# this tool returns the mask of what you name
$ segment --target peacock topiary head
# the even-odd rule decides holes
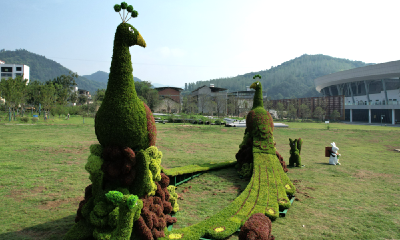
[[[127,6],[129,5],[125,2],[122,2],[121,5],[116,4],[115,6],[114,4],[114,10],[120,14],[122,21],[122,23],[117,27],[116,38],[123,41],[122,44],[129,46],[129,47],[135,45],[141,46],[145,48],[146,44],[143,38],[137,30],[131,25],[126,22],[131,18],[135,18],[139,15],[137,11],[133,9],[132,5]],[[132,16],[128,19],[129,12]],[[125,16],[125,9],[127,10],[127,14]],[[121,14],[121,8],[123,11],[122,17]]]
[[[260,90],[262,89],[261,83],[258,81],[254,82],[253,85],[252,83],[250,87],[251,89]],[[255,78],[261,79],[261,76],[257,74],[257,75],[254,76],[253,79],[257,79]]]
[[[255,89],[256,90],[261,88],[261,83],[259,81],[255,81],[257,82],[252,83],[250,87],[251,89]]]
[[[131,25],[127,23],[121,23],[117,28],[117,29],[116,35],[118,35],[118,39],[122,40],[124,45],[131,46],[137,45],[145,48],[146,44],[143,38],[136,28],[135,28]]]

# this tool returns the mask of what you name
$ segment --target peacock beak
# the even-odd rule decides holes
[[[257,88],[256,87],[256,83],[252,83],[254,84],[251,84],[250,88],[253,89]]]
[[[140,33],[138,33],[137,42],[136,46],[137,45],[142,46],[144,49],[146,46],[146,44],[143,38]]]

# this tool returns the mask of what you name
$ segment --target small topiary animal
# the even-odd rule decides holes
[[[303,141],[301,138],[292,140],[293,139],[289,138],[290,144],[289,144],[291,149],[290,150],[289,166],[294,167],[301,167],[301,155],[300,157],[301,148]]]

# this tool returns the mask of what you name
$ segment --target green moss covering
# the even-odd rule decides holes
[[[142,149],[146,149],[149,145],[147,126],[147,121],[145,108],[142,101],[138,97],[135,89],[132,71],[133,71],[129,47],[135,45],[146,46],[145,42],[137,30],[131,25],[127,23],[121,23],[117,28],[114,40],[113,55],[110,70],[109,78],[103,102],[96,115],[95,122],[95,133],[100,143],[103,147],[108,146],[114,146],[129,147],[135,151]]]
[[[169,200],[169,202],[171,203],[173,210],[171,211],[175,212],[178,212],[179,210],[179,206],[177,200],[178,196],[176,192],[175,191],[176,187],[172,185],[171,185],[167,187],[168,190],[170,195]]]
[[[293,166],[300,167],[301,167],[301,158],[300,154],[301,146],[303,141],[301,138],[292,140],[293,139],[289,138],[290,152],[289,165],[287,166],[295,167]]]
[[[97,156],[101,157],[101,155],[103,151],[103,147],[99,144],[94,144],[90,146],[90,153]]]

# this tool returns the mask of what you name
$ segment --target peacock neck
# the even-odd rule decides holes
[[[109,79],[107,87],[107,92],[108,90],[118,92],[120,96],[127,91],[131,92],[136,99],[137,95],[132,74],[133,70],[131,60],[131,55],[129,51],[129,46],[123,42],[117,31],[115,36],[114,43],[112,60],[110,70]]]
[[[256,89],[253,101],[253,107],[252,109],[259,107],[262,107],[263,109],[263,104],[262,87],[260,86],[259,85]]]

